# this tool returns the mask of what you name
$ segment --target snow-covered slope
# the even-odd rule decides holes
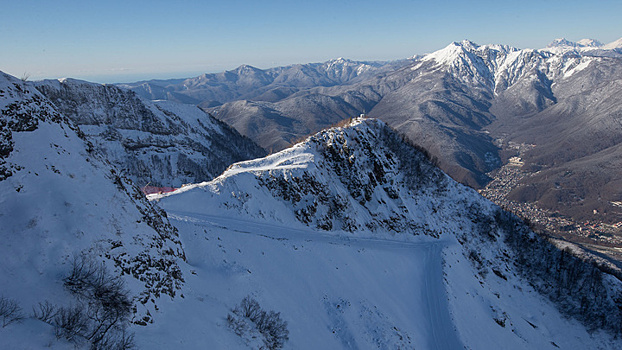
[[[476,192],[453,181],[435,167],[423,150],[411,145],[379,120],[355,119],[350,126],[326,130],[289,149],[258,160],[237,163],[213,181],[185,187],[167,195],[151,195],[169,213],[180,230],[180,238],[187,245],[188,263],[195,274],[189,277],[184,309],[201,309],[214,336],[208,341],[216,348],[237,339],[239,345],[256,344],[246,330],[237,338],[222,317],[248,294],[270,310],[277,310],[289,325],[289,348],[362,348],[489,349],[620,348],[621,342],[612,335],[618,332],[622,316],[616,306],[620,296],[620,281],[534,235],[518,220],[479,196]],[[163,326],[180,335],[195,333],[199,328],[182,329],[172,321]],[[166,346],[177,344],[169,339]],[[152,345],[148,339],[138,339]]]
[[[605,46],[595,41],[583,40],[577,43],[570,42],[564,39],[557,39],[544,49],[539,50],[514,48],[502,45],[478,45],[470,41],[454,42],[445,48],[423,57],[422,62],[433,61],[442,69],[449,72],[471,86],[479,86],[487,88],[498,94],[509,88],[524,79],[532,80],[545,78],[551,81],[560,78],[566,78],[574,73],[583,69],[592,62],[599,62],[599,57],[621,57],[612,45]],[[536,77],[538,72],[544,73],[543,77]]]
[[[177,299],[184,280],[179,265],[184,259],[184,253],[175,228],[169,223],[165,213],[145,200],[141,192],[99,156],[76,125],[61,113],[32,85],[0,72],[1,153],[0,208],[0,297],[17,303],[25,320],[0,329],[1,348],[42,348],[50,344],[67,345],[64,341],[54,342],[54,331],[51,325],[31,317],[31,311],[47,301],[56,307],[67,307],[80,304],[74,295],[67,290],[64,278],[70,274],[75,259],[82,257],[98,266],[102,261],[113,276],[123,276],[132,304],[130,321],[145,324],[153,321],[153,315],[161,298]]]
[[[218,175],[229,165],[235,162],[265,155],[264,151],[247,138],[243,137],[233,129],[203,112],[198,107],[166,101],[149,101],[139,98],[135,93],[110,85],[103,85],[70,79],[36,82],[37,88],[52,101],[59,111],[77,123],[97,150],[103,153],[108,160],[140,186],[169,186],[178,187],[185,183],[205,181],[213,178]]]

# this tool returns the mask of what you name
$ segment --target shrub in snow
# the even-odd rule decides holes
[[[77,342],[87,337],[89,325],[89,320],[83,305],[75,305],[77,306],[62,307],[58,308],[52,320],[53,324],[55,327],[55,334],[57,338],[64,338],[70,341]]]
[[[15,301],[4,297],[0,297],[0,318],[2,321],[2,327],[5,327],[10,324],[14,322],[20,322],[23,318],[22,310],[18,303]]]
[[[232,311],[227,317],[227,324],[236,334],[242,337],[247,333],[259,332],[263,338],[264,348],[272,350],[282,348],[285,343],[289,338],[289,332],[287,328],[287,322],[281,319],[280,312],[270,311],[266,311],[262,309],[257,301],[249,296],[246,296]]]
[[[33,307],[33,317],[47,323],[51,324],[54,319],[56,315],[58,310],[56,306],[52,304],[48,301],[42,302],[44,303],[39,303],[38,308]]]
[[[65,288],[75,296],[77,301],[74,305],[58,307],[47,302],[41,303],[34,310],[33,316],[38,319],[54,326],[57,338],[64,338],[77,344],[85,342],[89,344],[91,349],[130,349],[134,347],[132,334],[126,332],[132,307],[132,303],[124,284],[120,277],[110,274],[103,263],[99,264],[83,256],[74,258],[71,271],[63,280]]]

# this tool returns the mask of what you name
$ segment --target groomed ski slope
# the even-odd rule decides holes
[[[194,213],[169,211],[170,220],[179,230],[187,256],[185,292],[183,298],[172,301],[162,300],[155,323],[135,331],[138,348],[231,349],[257,348],[263,343],[258,339],[238,336],[226,326],[226,315],[248,294],[258,301],[264,310],[276,310],[287,323],[290,335],[284,349],[482,349],[557,349],[611,348],[605,337],[591,336],[577,323],[565,319],[539,295],[525,286],[517,286],[503,280],[490,291],[486,285],[497,283],[489,278],[485,285],[476,279],[469,263],[459,251],[459,243],[450,236],[439,239],[422,236],[405,241],[358,237],[344,232],[328,233],[294,225],[246,220],[232,216],[211,216]],[[506,326],[502,327],[491,319],[506,311]]]

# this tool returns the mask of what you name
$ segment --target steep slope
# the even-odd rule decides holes
[[[283,314],[292,330],[288,337],[293,348],[344,347],[484,348],[619,348],[619,339],[614,339],[622,321],[618,306],[621,290],[621,281],[570,255],[571,247],[562,250],[533,234],[517,218],[505,213],[470,189],[458,184],[437,169],[422,149],[412,146],[380,120],[355,119],[349,127],[326,130],[289,149],[258,160],[237,163],[213,181],[189,186],[166,195],[152,195],[180,226],[181,238],[196,248],[188,257],[198,275],[218,276],[218,280],[236,295],[206,294],[211,301],[200,307],[225,313],[222,304],[231,305],[248,293]],[[202,258],[214,238],[218,244],[206,265]],[[252,341],[245,331],[240,331],[241,343]]]
[[[95,334],[106,328],[109,335],[121,329],[121,320],[142,324],[152,323],[161,298],[178,298],[183,279],[179,265],[185,258],[176,229],[169,223],[165,213],[145,200],[141,192],[99,156],[75,124],[56,110],[52,104],[30,84],[0,72],[0,106],[2,130],[1,138],[0,219],[0,237],[3,243],[0,247],[0,297],[15,301],[23,311],[24,323],[0,328],[3,345],[12,348],[40,348],[53,343],[55,328],[57,338],[73,338],[80,344],[96,343],[96,338],[86,340],[75,334],[71,336],[52,311],[57,310],[57,316],[65,315],[77,305],[84,305],[89,286],[75,279],[70,285],[67,278],[78,265],[95,267],[103,287],[88,302],[89,320],[111,320],[101,310],[94,307],[97,302],[109,311],[109,305],[124,305],[126,298],[130,303],[116,319],[118,323],[113,327],[102,321],[100,328],[88,328]],[[53,306],[45,323],[30,316],[30,310],[37,310],[42,305]],[[127,294],[114,293],[127,287]],[[104,262],[105,270],[97,267]],[[59,346],[69,344],[60,340]]]
[[[595,184],[617,183],[619,171],[610,172],[611,165],[617,163],[614,149],[622,139],[620,120],[621,107],[617,97],[621,92],[622,55],[614,49],[589,40],[573,43],[561,40],[542,50],[520,50],[497,45],[479,46],[470,42],[455,43],[422,59],[434,63],[433,67],[416,67],[422,77],[429,76],[435,69],[445,74],[434,80],[443,82],[426,91],[408,85],[386,95],[370,113],[389,117],[383,119],[407,134],[420,137],[426,134],[451,134],[451,139],[436,136],[433,141],[421,143],[438,156],[444,168],[456,179],[474,186],[486,184],[486,169],[491,170],[500,165],[499,158],[505,163],[509,157],[518,155],[509,148],[510,143],[535,145],[532,150],[521,155],[526,170],[539,173],[524,180],[511,193],[509,198],[565,214],[577,220],[598,220],[614,223],[622,220],[622,213],[611,204],[622,199],[622,193],[616,190],[608,191]],[[449,156],[438,148],[454,149],[454,156]],[[415,80],[413,86],[431,86]],[[443,106],[435,109],[426,108],[429,104]],[[568,174],[575,174],[569,181]]]
[[[103,153],[108,160],[140,186],[169,186],[178,187],[185,183],[205,181],[213,178],[234,162],[264,156],[265,152],[250,140],[240,135],[234,130],[193,106],[164,101],[151,102],[141,99],[132,92],[110,85],[103,85],[70,79],[36,82],[37,88],[53,102],[59,111],[73,120],[87,136],[97,150]]]
[[[525,202],[535,203],[541,207],[573,217],[577,221],[596,220],[611,223],[622,221],[622,212],[611,204],[622,199],[622,192],[615,188],[615,183],[622,181],[617,167],[619,155],[615,150],[619,148],[622,140],[622,106],[618,97],[622,89],[622,58],[602,57],[583,57],[575,59],[564,73],[551,80],[550,94],[555,97],[555,103],[540,111],[514,111],[507,107],[511,100],[497,99],[493,107],[497,120],[487,129],[503,141],[505,145],[509,142],[534,145],[533,149],[522,154],[524,169],[534,174],[521,182],[510,194],[509,198]],[[548,61],[554,61],[558,57],[551,57]]]

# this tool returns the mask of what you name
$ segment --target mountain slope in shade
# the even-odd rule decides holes
[[[44,342],[52,343],[54,332],[50,326],[29,316],[32,309],[47,301],[58,306],[68,306],[77,302],[63,286],[63,278],[70,273],[73,259],[83,255],[98,264],[103,261],[110,272],[123,278],[129,290],[134,310],[131,316],[131,322],[152,323],[160,298],[172,299],[179,298],[183,277],[179,264],[185,257],[176,229],[169,223],[165,213],[145,200],[141,192],[99,156],[74,123],[55,109],[53,105],[30,84],[0,72],[0,106],[2,130],[1,139],[2,150],[1,159],[0,237],[3,243],[0,247],[0,296],[18,302],[26,318],[23,323],[14,325],[25,338],[11,338],[14,329],[0,328],[4,345],[14,348],[41,348]],[[37,344],[28,345],[31,338],[35,341],[46,338]]]
[[[373,119],[355,119],[350,126],[323,131],[295,146],[265,158],[235,164],[213,181],[187,186],[169,194],[152,196],[179,224],[181,237],[194,247],[188,258],[199,275],[218,275],[218,281],[234,294],[211,294],[201,308],[226,313],[221,304],[230,305],[249,294],[283,314],[291,330],[288,346],[295,348],[342,348],[379,346],[452,349],[473,348],[616,348],[621,345],[614,336],[622,319],[617,307],[622,290],[620,280],[572,256],[573,247],[558,248],[529,231],[521,222],[436,169],[423,150],[409,144],[384,123]],[[204,251],[215,239],[219,246]],[[242,334],[240,342],[251,341]],[[209,257],[209,264],[199,257]]]
[[[108,160],[140,186],[171,186],[178,187],[185,183],[204,181],[214,178],[232,163],[265,155],[263,150],[247,138],[243,137],[230,127],[208,115],[196,107],[167,101],[152,102],[141,99],[132,92],[110,85],[103,85],[70,79],[50,80],[36,83],[37,88],[52,101],[59,111],[73,120],[87,136],[97,150],[103,153]]]

